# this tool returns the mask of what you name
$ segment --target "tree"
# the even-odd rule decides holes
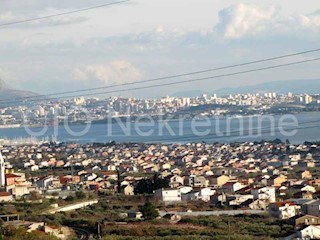
[[[121,180],[122,182],[121,175],[119,169],[117,171],[117,191],[120,195],[121,191]]]
[[[169,183],[166,179],[160,178],[158,174],[156,172],[153,177],[152,179],[144,179],[140,180],[135,188],[135,194],[152,194],[154,190],[156,190],[162,188],[167,188],[169,187]]]
[[[139,207],[139,211],[142,213],[145,220],[152,220],[158,217],[159,215],[159,213],[155,206],[152,203],[148,202],[146,203],[142,206]]]
[[[151,194],[153,193],[152,182],[150,179],[143,179],[139,180],[136,186],[134,191],[136,195],[137,194]]]
[[[33,201],[40,200],[42,198],[41,194],[37,191],[30,191],[30,199]]]
[[[86,192],[81,191],[77,191],[75,194],[76,198],[79,199],[85,199],[87,197],[85,193]]]
[[[155,173],[153,177],[153,182],[152,186],[153,190],[156,190],[162,188],[167,188],[169,187],[169,183],[166,179],[160,178],[158,173]]]

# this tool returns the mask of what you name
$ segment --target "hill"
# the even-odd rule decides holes
[[[253,85],[249,85],[241,87],[232,87],[222,88],[215,90],[211,92],[207,92],[199,90],[194,90],[177,92],[172,95],[175,97],[194,97],[199,96],[203,94],[216,94],[220,96],[224,95],[241,93],[239,94],[252,93],[263,93],[267,92],[286,93],[291,92],[295,94],[301,94],[305,93],[314,94],[320,94],[320,79],[306,79],[304,80],[284,80],[267,82]]]
[[[291,92],[297,94],[309,93],[310,94],[320,94],[320,79],[308,79],[306,80],[289,80],[275,81],[241,87],[233,88],[225,88],[219,89],[213,92],[219,95],[223,95],[241,93],[239,94],[250,93],[256,93],[260,92],[262,93],[267,92],[286,93]]]
[[[38,96],[38,94],[33,92],[29,91],[18,90],[11,87],[7,84],[4,80],[0,79],[0,100],[9,99],[13,99],[27,97]]]

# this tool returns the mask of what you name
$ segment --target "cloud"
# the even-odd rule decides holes
[[[306,31],[311,32],[319,32],[320,22],[320,10],[309,15],[297,14],[290,16],[283,16],[280,10],[273,6],[265,8],[249,4],[238,4],[221,10],[219,13],[220,22],[216,27],[219,33],[222,33],[223,37],[227,39],[239,39],[244,37],[248,37],[280,35],[285,35],[283,34],[291,35],[295,34],[296,35]]]
[[[218,26],[219,30],[221,30],[225,38],[235,39],[248,34],[253,35],[261,32],[269,28],[271,18],[272,19],[277,18],[277,13],[275,8],[271,7],[267,9],[264,9],[254,5],[241,4],[237,4],[237,5],[224,9],[219,12],[220,22]]]
[[[121,83],[130,82],[142,79],[144,75],[142,71],[134,66],[130,63],[126,61],[114,61],[106,65],[102,64],[91,64],[80,67],[75,68],[72,75],[75,80],[86,81],[92,81],[97,80],[104,83]]]
[[[308,27],[314,30],[315,31],[320,31],[320,10],[317,11],[311,14],[307,15],[299,15],[299,22],[300,22],[302,26]]]

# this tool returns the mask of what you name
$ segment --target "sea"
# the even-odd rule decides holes
[[[92,143],[104,143],[114,141],[118,143],[127,143],[131,142],[138,143],[192,143],[199,142],[216,143],[249,142],[278,139],[292,143],[297,144],[307,141],[313,142],[320,140],[320,112],[305,112],[297,114],[247,116],[210,117],[202,116],[192,119],[173,119],[153,120],[134,122],[129,121],[127,122],[116,121],[108,123],[72,125],[65,125],[41,127],[30,127],[0,128],[0,138],[11,143],[17,143],[30,142],[30,139],[39,142],[55,141],[59,142]]]

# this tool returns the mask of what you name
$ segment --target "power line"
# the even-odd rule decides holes
[[[203,70],[192,72],[173,75],[157,78],[126,83],[111,85],[100,87],[83,89],[79,90],[69,91],[54,93],[43,95],[32,96],[28,97],[10,98],[0,100],[0,103],[3,102],[14,100],[26,100],[38,98],[44,98],[61,95],[84,92],[93,91],[104,89],[106,89],[123,86],[127,86],[139,84],[144,83],[155,82],[174,78],[190,76],[205,73],[233,68],[250,65],[258,63],[266,62],[301,55],[320,51],[320,47],[319,49],[314,49],[295,53],[291,54],[283,55],[269,58],[252,61],[244,63],[237,64],[214,68]]]
[[[126,89],[125,90],[126,91],[131,91],[159,87],[175,85],[186,83],[196,82],[206,80],[225,77],[235,76],[244,74],[249,73],[256,72],[273,69],[290,66],[316,61],[320,60],[320,56],[319,58],[316,58],[300,61],[277,65],[266,67],[254,69],[231,73],[218,75],[207,77],[194,79],[184,80],[176,82],[167,83],[150,85],[148,86],[135,87]],[[60,98],[69,98],[83,96],[90,96],[95,95],[93,96],[112,93],[123,91],[125,91],[123,90],[113,90],[109,91],[99,92],[87,94],[74,95],[64,96]],[[48,100],[47,98],[44,98],[40,99],[33,99],[29,100],[33,102]],[[19,103],[23,101],[14,101],[10,102],[0,103],[1,104],[8,104]]]
[[[113,5],[129,2],[131,0],[124,0],[122,1],[121,1],[110,3],[93,6],[76,10],[49,15],[41,17],[37,17],[23,20],[5,23],[0,24],[0,28],[2,28],[13,25],[25,23],[34,21],[47,19],[56,17],[61,16],[73,14],[81,12],[89,11],[95,9],[101,8]]]

